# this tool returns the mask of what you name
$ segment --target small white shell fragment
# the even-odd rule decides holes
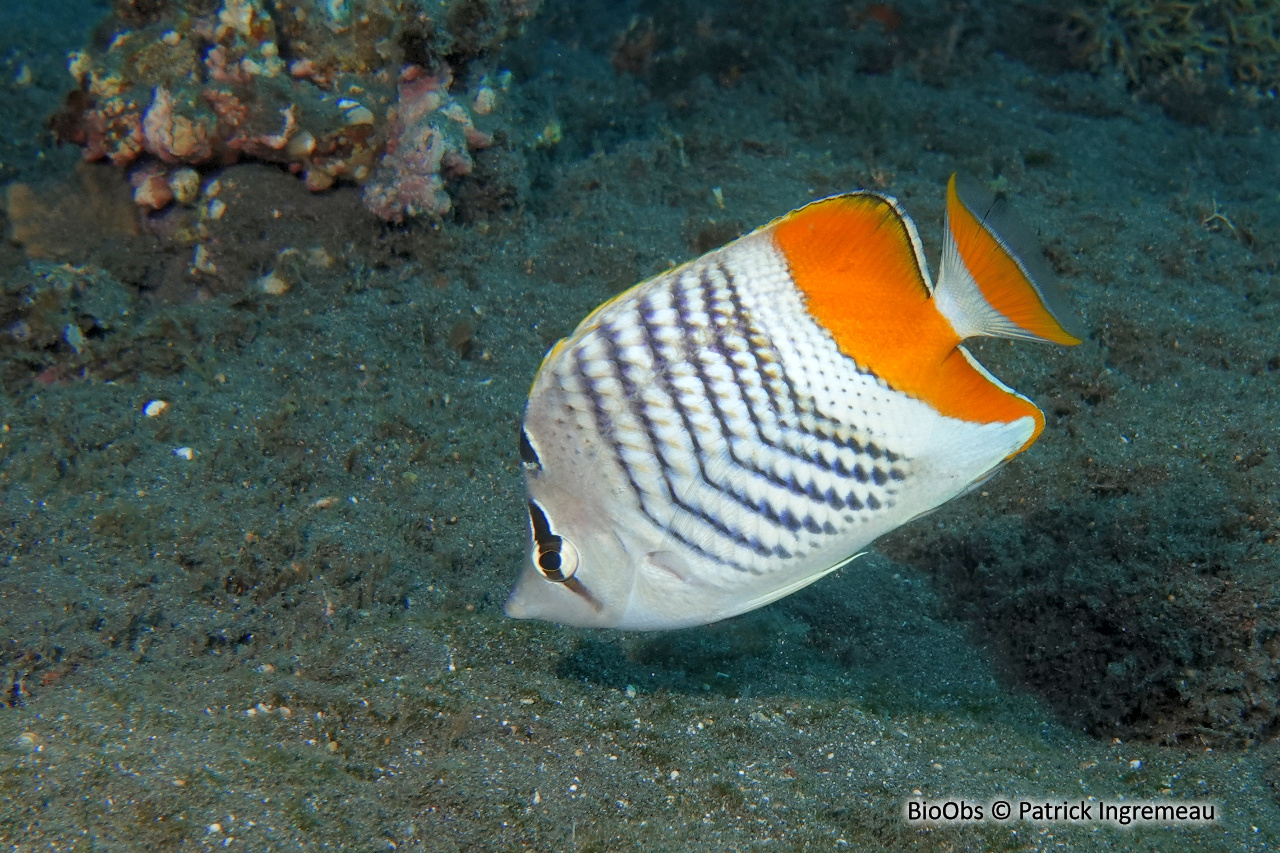
[[[318,269],[327,269],[333,266],[335,262],[332,256],[322,247],[313,247],[306,252],[306,261],[309,266]]]
[[[166,412],[170,405],[167,401],[158,399],[149,401],[144,408],[144,413],[146,417],[151,418],[157,417]]]
[[[314,152],[316,145],[316,140],[313,134],[304,130],[294,135],[287,144],[287,152],[294,157],[307,157]]]
[[[1141,768],[1143,762],[1139,759],[1134,759],[1129,762],[1129,768],[1136,771]]]
[[[370,125],[374,123],[373,113],[366,107],[357,101],[343,98],[339,100],[337,106],[345,112],[348,125]]]
[[[225,213],[226,209],[226,204],[219,199],[215,198],[210,200],[206,208],[206,218],[213,220],[220,220]]]
[[[91,60],[87,52],[81,51],[74,51],[68,55],[68,70],[72,77],[79,83],[83,83],[83,79],[89,72],[91,65]]]
[[[374,124],[374,114],[366,107],[358,104],[347,110],[345,114],[348,125],[353,126]]]
[[[193,270],[207,274],[217,274],[217,267],[210,258],[207,247],[203,244],[200,244],[195,247],[192,266]]]
[[[188,446],[176,448],[172,451],[175,456],[189,461],[193,460],[196,454],[192,448]]]
[[[475,97],[472,108],[477,115],[487,115],[491,113],[496,106],[497,100],[497,95],[493,88],[486,86],[480,88]]]
[[[175,200],[181,204],[188,205],[192,204],[198,199],[200,192],[200,176],[193,168],[182,168],[175,171],[169,176],[168,183]]]
[[[291,289],[292,285],[288,280],[275,271],[273,271],[259,278],[258,284],[261,290],[268,295],[277,296],[283,295]]]
[[[152,174],[141,181],[134,191],[133,198],[136,205],[151,210],[160,210],[167,206],[173,199],[174,194],[168,182],[162,174]]]
[[[83,353],[86,348],[88,343],[87,339],[76,323],[69,323],[64,327],[63,338],[70,345],[77,354]]]

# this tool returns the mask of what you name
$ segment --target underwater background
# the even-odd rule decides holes
[[[1135,0],[709,2],[528,0],[8,0],[0,5],[0,228],[0,794],[0,841],[12,849],[824,850],[1270,850],[1280,842],[1280,504],[1277,387],[1280,382],[1280,3]],[[1006,195],[1040,240],[1090,333],[1075,349],[981,340],[974,355],[1047,413],[1045,435],[989,484],[879,541],[868,556],[793,597],[714,626],[655,635],[578,630],[505,619],[501,604],[525,557],[527,530],[517,440],[524,399],[543,353],[603,299],[821,196],[863,187],[893,194],[913,216],[936,270],[947,176],[959,169]],[[1020,822],[919,826],[903,819],[906,801],[960,799],[1213,802],[1213,825],[1135,828]]]

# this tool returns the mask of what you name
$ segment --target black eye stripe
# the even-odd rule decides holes
[[[538,569],[549,580],[560,582],[565,579],[561,571],[562,564],[561,555],[563,544],[562,538],[551,531],[550,524],[543,509],[535,501],[529,501],[529,514],[536,551],[535,560]]]
[[[540,459],[532,444],[526,431],[522,427],[520,431],[519,448],[519,455],[522,462],[541,467]]]
[[[561,538],[553,533],[546,515],[540,506],[534,501],[528,501],[529,512],[534,540],[540,550],[548,549],[559,550]]]

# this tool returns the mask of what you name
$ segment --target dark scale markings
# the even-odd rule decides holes
[[[835,433],[840,427],[815,411],[811,401],[804,401],[792,385],[779,370],[772,384],[768,380],[771,374],[763,368],[765,363],[780,364],[780,356],[767,342],[765,336],[751,324],[727,270],[718,265],[715,269],[729,294],[734,331],[746,340],[763,343],[747,350],[755,365],[755,372],[769,397],[771,414],[779,417],[785,410],[784,397],[797,413],[803,412],[823,421],[831,430],[806,430],[801,423],[784,425],[778,418],[778,430],[791,429],[803,435],[848,449],[859,455],[875,455],[865,452],[856,439],[842,440]],[[837,454],[833,463],[818,452],[813,453],[771,440],[764,432],[760,415],[752,407],[742,370],[733,359],[726,359],[748,412],[748,416],[761,443],[783,454],[800,459],[842,479],[853,478],[863,485],[871,478],[860,464],[850,470]],[[814,495],[812,480],[807,488],[799,488],[799,492],[813,500],[826,503],[837,509],[846,506],[862,510],[862,505],[852,491],[842,500],[829,491],[825,499]],[[701,277],[705,303],[712,302],[714,286],[709,270],[704,270]],[[716,331],[720,351],[730,351],[722,327]],[[734,456],[734,461],[743,467],[768,477],[774,472],[762,472]],[[793,481],[787,485],[793,493],[797,491]],[[727,431],[727,426],[721,417],[722,428]]]
[[[784,397],[797,415],[807,414],[821,425],[812,430],[806,428],[801,417],[786,427],[801,434],[851,451],[857,455],[864,455],[866,451],[855,438],[844,439],[838,435],[840,425],[817,412],[812,401],[803,399],[781,371],[766,371],[763,363],[780,364],[780,356],[760,331],[752,325],[728,271],[721,266],[715,268],[724,280],[730,295],[737,332],[753,344],[757,348],[748,350],[756,360],[756,372],[761,378],[761,385],[769,396],[772,412],[780,414],[785,410]],[[770,443],[758,428],[759,421],[752,411],[752,419],[762,442],[786,454],[799,457],[846,479],[850,473],[837,456],[838,470],[823,456],[810,457],[802,450]],[[763,361],[756,349],[768,354]],[[704,287],[710,287],[704,272]],[[855,370],[862,371],[854,365]]]
[[[626,460],[615,430],[591,378],[585,371],[580,346],[574,353],[575,374],[581,382],[590,401],[600,434],[610,445],[613,455],[625,472],[642,513],[651,523],[694,551],[717,563],[740,571],[756,574],[760,572],[708,551],[658,519],[646,504],[646,494],[639,484]],[[632,410],[640,419],[674,504],[680,506],[674,495],[668,473],[670,468],[662,454],[652,423],[643,412],[643,404],[633,404]],[[628,400],[635,400],[635,387],[624,374],[615,342],[602,327],[597,330],[609,353],[609,362],[615,370],[614,376],[621,382]],[[762,555],[767,556],[771,554],[766,548]]]
[[[607,359],[623,386],[625,399],[632,402],[629,408],[643,426],[647,439],[661,470],[668,497],[672,505],[711,527],[722,536],[762,556],[791,556],[781,548],[767,546],[759,540],[731,527],[721,519],[702,508],[691,504],[679,495],[671,480],[672,465],[663,451],[664,445],[642,399],[640,391],[626,375],[617,342],[612,336],[617,331],[602,326],[599,331],[607,350]],[[662,351],[652,324],[658,310],[646,299],[636,313],[646,346],[652,357],[658,382],[680,416],[682,425],[693,446],[695,456],[704,482],[712,483],[705,471],[702,451],[689,415],[672,383],[669,362]],[[689,547],[735,569],[756,574],[760,572],[708,551],[669,526],[659,524],[644,503],[645,496],[620,451],[616,437],[611,435],[615,456],[628,471],[628,479],[650,521]],[[771,508],[748,503],[747,507],[768,517],[775,514]],[[683,343],[690,339],[690,330],[682,321]],[[580,367],[580,373],[591,387],[593,396],[597,393],[589,378]],[[597,412],[603,414],[602,407],[597,405]]]
[[[748,315],[730,273],[720,265],[664,281],[665,290],[648,293],[623,309],[629,314],[595,328],[611,376],[622,389],[627,412],[638,422],[659,469],[669,503],[681,514],[709,528],[719,537],[763,557],[787,559],[800,555],[735,528],[690,495],[681,495],[673,479],[676,471],[669,453],[690,453],[697,469],[697,479],[705,486],[794,537],[802,531],[827,537],[841,533],[836,525],[807,513],[775,508],[767,498],[754,497],[712,477],[706,464],[723,449],[734,466],[774,487],[835,511],[879,510],[883,503],[872,493],[862,502],[852,489],[820,488],[813,476],[784,475],[771,465],[757,465],[736,452],[734,438],[753,440],[785,457],[849,483],[883,485],[906,478],[901,470],[872,464],[870,474],[860,462],[850,468],[838,451],[845,450],[871,460],[899,461],[903,457],[843,433],[843,426],[816,411],[815,401],[802,397],[781,369],[781,357]],[[662,523],[651,502],[656,496],[646,491],[623,452],[616,425],[603,404],[601,383],[588,375],[581,351],[593,338],[589,336],[576,348],[574,370],[589,400],[598,429],[622,467],[644,517],[690,549],[724,566],[757,575],[762,572],[712,550],[675,528],[674,522]],[[666,443],[629,368],[648,369],[641,361],[622,361],[623,326],[633,326],[640,332],[641,342],[651,359],[656,388],[667,398],[688,445]],[[697,430],[692,408],[705,401],[719,429],[718,440],[709,446]],[[729,388],[715,385],[728,380],[741,403],[741,414],[730,414],[725,405]],[[675,365],[682,363],[690,368],[697,383],[677,385]],[[750,438],[734,431],[733,420],[744,416],[755,436]],[[842,523],[853,524],[857,517],[841,512]],[[668,308],[657,304],[662,295],[671,300]],[[662,314],[674,318],[674,327],[664,323]],[[693,323],[697,314],[705,315],[707,323]],[[829,455],[811,441],[834,449]],[[728,379],[718,375],[727,368]]]
[[[710,353],[718,354],[733,376],[740,396],[761,442],[767,444],[759,420],[750,406],[747,391],[740,372],[732,357],[733,350],[723,335],[724,323],[720,323],[714,334],[714,343],[702,346],[703,355],[689,360],[701,385],[701,395],[710,405],[729,457],[738,467],[778,487],[787,489],[798,496],[805,496],[806,492],[793,481],[782,480],[774,471],[761,469],[738,456],[733,445],[735,435],[723,406],[721,396],[714,388],[714,384],[707,372],[705,356]],[[726,485],[713,480],[707,475],[701,459],[699,463],[705,482],[749,509],[763,515],[775,524],[788,526],[766,501],[757,502]],[[709,283],[704,272],[701,278],[703,303],[707,310],[714,304]],[[677,306],[683,306],[685,297],[682,291]],[[686,336],[692,337],[693,331],[685,326]]]
[[[767,503],[761,505],[711,479],[705,467],[706,453],[702,447],[689,412],[672,380],[671,372],[659,348],[672,345],[679,349],[690,349],[698,330],[690,324],[689,309],[682,290],[673,293],[673,307],[681,335],[676,344],[661,344],[655,328],[655,319],[658,309],[654,308],[646,297],[638,313],[645,344],[658,364],[660,359],[665,368],[656,372],[657,382],[671,402],[691,443],[699,474],[703,482],[755,513],[776,522],[777,514]],[[664,479],[670,499],[673,504],[709,526],[725,537],[761,556],[779,556],[788,559],[791,555],[779,546],[771,548],[755,537],[746,535],[703,507],[694,506],[677,494],[668,473],[670,466],[656,446],[650,418],[641,399],[628,394],[628,399],[637,400],[633,408],[644,422],[663,472]],[[701,391],[704,399],[715,400],[704,382]],[[617,350],[614,346],[610,357],[617,362]],[[688,363],[695,364],[698,359],[688,359]]]

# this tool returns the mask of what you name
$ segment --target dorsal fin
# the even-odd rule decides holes
[[[785,216],[770,225],[774,242],[784,255],[797,288],[803,293],[809,313],[830,332],[843,353],[886,378],[896,372],[892,362],[900,356],[912,357],[917,354],[901,342],[925,337],[937,345],[939,359],[960,341],[943,321],[930,324],[938,328],[921,329],[922,309],[929,302],[933,289],[915,225],[892,198],[869,192],[856,192],[816,201]]]
[[[946,316],[960,337],[987,336],[1027,339],[1070,345],[1081,343],[1083,336],[1043,259],[1036,239],[1007,206],[975,181],[952,174],[947,191],[947,224],[939,281],[935,294],[939,311]]]

